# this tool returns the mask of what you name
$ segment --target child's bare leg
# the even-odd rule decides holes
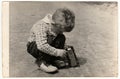
[[[52,46],[58,49],[64,49],[65,41],[66,39],[64,35],[63,34],[59,34],[52,42],[51,46]],[[52,63],[53,65],[59,67],[57,68],[61,68],[65,66],[65,62],[63,61],[61,57],[51,57]]]
[[[64,35],[63,34],[59,34],[52,42],[51,46],[52,46],[59,49],[64,49],[65,41],[66,39]]]

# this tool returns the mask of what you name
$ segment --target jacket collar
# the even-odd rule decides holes
[[[49,23],[50,24],[55,22],[52,20],[52,15],[51,14],[47,14],[42,20],[43,21],[46,23]]]

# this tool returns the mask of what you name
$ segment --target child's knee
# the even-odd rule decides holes
[[[67,40],[66,39],[65,35],[63,34],[59,34],[58,36],[58,40],[59,39],[63,41]]]

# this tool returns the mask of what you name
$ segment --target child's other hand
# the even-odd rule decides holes
[[[64,57],[65,56],[67,51],[62,49],[59,49],[57,53],[57,56]]]

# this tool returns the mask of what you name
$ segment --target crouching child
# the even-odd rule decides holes
[[[68,32],[72,31],[73,27],[74,29],[75,21],[75,16],[73,12],[66,8],[59,8],[61,9],[57,9],[53,14],[54,15],[48,14],[43,18],[43,19],[39,21],[34,24],[30,31],[30,35],[28,39],[27,48],[28,53],[30,53],[35,59],[36,57],[36,63],[40,69],[44,71],[49,73],[50,72],[54,72],[59,70],[57,69],[65,66],[65,65],[64,61],[61,61],[60,59],[65,56],[67,51],[66,51],[64,47],[65,47],[65,43],[66,39],[63,33],[64,32]],[[58,65],[58,63],[63,63],[60,65]]]

